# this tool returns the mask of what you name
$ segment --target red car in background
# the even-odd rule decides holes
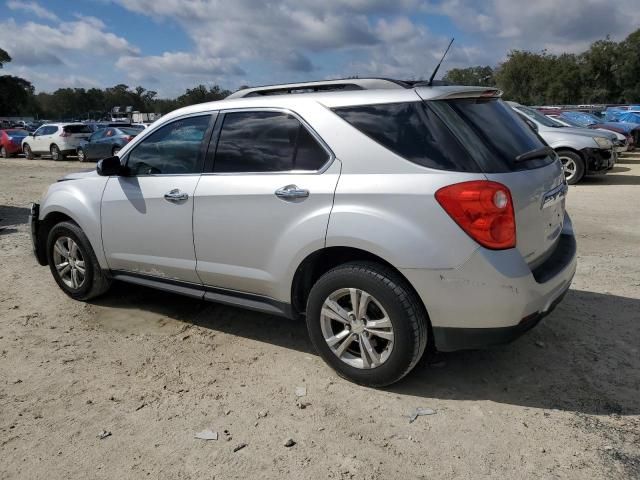
[[[0,157],[5,158],[22,153],[22,149],[21,145],[22,141],[30,133],[26,130],[20,129],[4,129],[0,131]]]

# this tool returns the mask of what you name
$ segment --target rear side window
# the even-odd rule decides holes
[[[73,134],[86,133],[92,133],[92,132],[91,128],[87,125],[68,125],[63,127],[63,129],[65,133]]]
[[[311,171],[319,170],[327,161],[329,157],[327,152],[301,123],[294,116],[281,112],[256,111],[252,112],[232,112],[225,115],[215,154],[214,173],[243,173],[280,172],[296,170]]]
[[[478,172],[479,168],[441,120],[422,102],[412,102],[408,103],[386,104],[338,108],[333,111],[363,133],[382,145],[405,159],[422,166],[436,169],[474,172]]]

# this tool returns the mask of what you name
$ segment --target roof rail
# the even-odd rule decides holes
[[[272,95],[294,94],[327,91],[361,90],[411,88],[408,83],[397,80],[382,78],[355,78],[351,79],[343,79],[297,83],[273,85],[242,89],[233,93],[225,98],[241,98]]]

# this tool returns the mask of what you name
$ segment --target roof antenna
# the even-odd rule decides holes
[[[430,88],[433,84],[434,78],[438,71],[440,67],[440,66],[448,52],[454,40],[453,36],[440,61],[434,70],[427,84]]]

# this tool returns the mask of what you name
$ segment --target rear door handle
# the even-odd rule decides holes
[[[187,200],[189,197],[187,193],[183,192],[178,189],[173,189],[169,192],[164,194],[164,198],[168,201],[175,203],[176,203]]]
[[[288,201],[307,198],[309,195],[309,190],[299,188],[295,185],[287,185],[275,191],[275,195],[279,198]]]

